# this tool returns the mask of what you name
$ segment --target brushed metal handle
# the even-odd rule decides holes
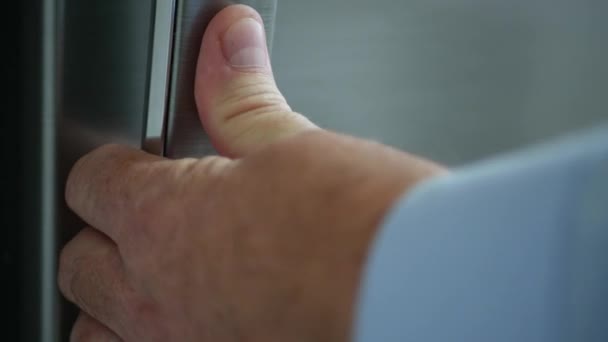
[[[151,65],[147,116],[142,147],[149,152],[174,158],[189,157],[199,157],[215,153],[200,124],[193,95],[194,77],[200,43],[206,26],[216,13],[226,6],[235,2],[222,0],[157,0],[155,16],[153,44],[151,54]],[[251,6],[259,12],[264,20],[268,45],[271,50],[277,5],[277,0],[250,0],[237,2]]]
[[[159,155],[164,155],[164,142],[167,106],[167,100],[170,72],[170,68],[171,52],[173,44],[174,17],[175,15],[175,0],[157,0],[155,5],[154,14],[152,44],[150,54],[150,68],[147,110],[145,120],[142,148],[147,151]]]

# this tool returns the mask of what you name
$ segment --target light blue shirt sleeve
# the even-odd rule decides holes
[[[420,185],[402,199],[392,210],[372,247],[361,288],[353,340],[360,342],[508,341],[513,342],[608,341],[608,127],[604,126],[586,134],[572,137],[561,142],[472,166]]]

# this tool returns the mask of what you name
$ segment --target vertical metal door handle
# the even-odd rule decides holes
[[[189,157],[198,157],[215,153],[200,124],[194,99],[194,81],[196,64],[202,37],[206,26],[216,13],[233,2],[218,0],[157,0],[154,19],[154,35],[152,48],[147,117],[146,121],[143,148],[149,152],[174,158]],[[260,13],[264,21],[269,49],[273,38],[274,26],[277,4],[277,0],[236,1],[237,3],[250,5]]]

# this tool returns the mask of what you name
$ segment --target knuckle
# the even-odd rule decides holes
[[[211,194],[211,189],[220,179],[226,170],[231,167],[232,161],[226,158],[217,156],[208,156],[200,159],[189,158],[171,161],[170,166],[164,170],[163,178],[166,183],[156,186],[148,187],[142,190],[132,204],[134,211],[128,226],[129,234],[133,235],[137,240],[145,241],[145,245],[165,245],[173,243],[183,230],[187,217],[177,213],[186,214],[199,208]],[[152,257],[144,253],[138,253],[145,261]],[[125,253],[137,252],[137,247],[131,251],[125,249]]]
[[[222,174],[232,163],[230,159],[218,156],[206,156],[199,159],[192,158],[175,161],[170,175],[167,175],[175,180],[169,183],[177,184],[178,186],[167,189],[178,193],[176,195],[180,197],[192,187],[192,185],[204,185],[213,182],[214,177]]]
[[[216,104],[217,112],[220,113],[219,117],[224,121],[229,121],[237,117],[249,114],[256,114],[268,112],[287,111],[291,111],[284,98],[270,78],[260,80],[260,76],[255,76],[250,79],[245,77],[238,80],[239,82],[231,85],[229,91],[225,92],[223,96],[218,99]]]
[[[92,329],[88,327],[82,327],[81,325],[77,324],[72,329],[72,331],[70,337],[70,342],[88,342],[93,341],[93,337],[94,338]]]
[[[78,201],[78,195],[82,189],[81,188],[86,185],[86,182],[83,182],[82,179],[83,170],[87,161],[87,156],[86,156],[80,158],[72,167],[68,175],[66,183],[65,192],[64,196],[68,206],[73,209],[75,201]]]
[[[73,280],[77,265],[77,261],[78,257],[73,253],[73,247],[74,241],[71,241],[64,247],[60,253],[59,259],[58,276],[58,286],[61,292],[69,299],[73,299],[74,297],[72,292],[72,288],[71,284]]]
[[[123,155],[128,155],[128,153],[124,153],[132,150],[132,148],[124,145],[113,143],[102,145],[96,148],[82,158],[86,160],[88,158],[95,160],[105,160],[113,158]]]
[[[72,328],[70,335],[70,342],[81,342],[94,341],[95,331],[94,327],[89,324],[80,316]]]
[[[68,257],[63,257],[58,274],[58,284],[60,290],[68,300],[72,301],[80,305],[81,303],[79,292],[80,286],[84,283],[89,263],[85,257],[74,257],[70,256]],[[68,255],[70,253],[64,253]]]
[[[79,158],[73,166],[69,175],[68,180],[75,178],[88,169],[94,161],[106,159],[111,156],[124,149],[124,147],[117,144],[109,144],[107,145],[103,145],[99,147]]]
[[[57,280],[59,289],[66,297],[70,298],[73,296],[69,292],[69,287],[68,285],[70,281],[71,277],[71,273],[67,265],[71,262],[67,258],[65,248],[61,253]]]
[[[70,208],[74,208],[79,202],[83,200],[82,196],[90,193],[92,183],[92,179],[103,182],[108,183],[109,180],[104,178],[110,174],[108,168],[103,166],[111,159],[115,158],[119,155],[124,155],[128,147],[117,144],[107,144],[99,147],[81,157],[72,167],[68,175],[64,195],[67,203]]]
[[[70,333],[70,342],[82,342],[105,341],[120,341],[119,337],[101,323],[90,316],[81,312]]]
[[[92,234],[96,234],[92,228],[85,228],[74,237],[60,252],[57,279],[59,289],[64,295],[69,300],[80,304],[79,297],[80,287],[91,281],[86,278],[91,278],[95,269],[95,259],[94,255],[83,254],[82,245],[83,241],[90,238]]]
[[[187,200],[193,196],[200,198],[200,194],[207,194],[210,186],[215,183],[232,162],[227,158],[216,156],[208,156],[200,159],[188,158],[167,162],[156,170],[150,172],[157,173],[162,172],[162,177],[153,177],[164,181],[153,186],[142,187],[137,195],[130,202],[134,213],[130,217],[130,221],[126,223],[128,230],[138,238],[152,243],[170,240],[168,234],[174,233],[180,227],[181,215],[191,207],[193,202]]]
[[[118,295],[107,292],[116,288],[110,284],[108,279],[102,278],[109,275],[98,267],[99,263],[91,257],[78,257],[72,261],[73,269],[67,278],[63,281],[64,293],[70,293],[66,297],[83,311],[102,319],[106,320],[110,319],[110,313],[114,304],[114,300],[111,296]]]
[[[89,156],[94,156],[98,157],[101,156],[105,156],[114,154],[124,148],[120,145],[115,143],[108,143],[110,144],[105,144],[95,148],[91,152],[86,155]]]
[[[207,156],[202,158],[197,161],[197,168],[200,169],[196,172],[200,172],[204,175],[213,177],[221,175],[231,164],[230,160],[226,158],[215,156]]]
[[[72,260],[72,265],[73,269],[70,274],[69,280],[66,284],[69,290],[76,302],[80,303],[79,296],[80,298],[80,291],[81,286],[87,283],[87,279],[90,272],[90,266],[92,266],[87,257],[78,257]]]

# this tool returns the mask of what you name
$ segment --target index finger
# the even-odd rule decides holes
[[[163,169],[167,169],[169,161],[161,157],[149,154],[133,148],[117,145],[105,145],[82,157],[73,167],[68,177],[65,192],[66,202],[73,211],[90,225],[103,232],[113,240],[118,241],[121,229],[127,224],[132,224],[136,216],[145,206],[145,201],[154,198],[158,198],[164,183],[160,181]]]

